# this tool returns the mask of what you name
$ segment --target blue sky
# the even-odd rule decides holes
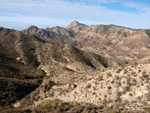
[[[13,29],[22,30],[26,28],[30,25],[34,25],[40,28],[53,27],[58,26],[65,27],[71,22],[75,20],[88,25],[110,24],[114,24],[132,28],[139,29],[150,29],[150,0],[0,0],[0,27],[12,28]]]

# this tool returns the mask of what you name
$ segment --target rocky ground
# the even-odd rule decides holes
[[[70,78],[63,76],[65,74],[62,74],[62,78],[70,81],[71,77],[74,78],[81,78],[77,81],[71,81],[71,83],[64,83],[59,80],[61,78],[53,77],[50,80],[54,82],[54,84],[50,86],[50,81],[47,79],[44,80],[42,85],[39,90],[39,94],[37,96],[36,94],[37,100],[36,99],[31,106],[37,106],[42,103],[51,100],[56,99],[61,100],[65,102],[71,102],[84,103],[82,104],[88,103],[93,104],[96,106],[103,106],[114,109],[114,111],[116,107],[121,108],[128,111],[135,111],[135,110],[139,111],[144,112],[149,109],[150,105],[149,94],[150,89],[149,86],[150,64],[135,64],[131,66],[118,67],[111,69],[109,69],[103,72],[98,71],[94,71],[82,74],[81,73],[75,74],[78,76],[71,76],[72,75],[70,72]],[[21,103],[16,103],[15,106],[17,105],[21,106]],[[46,77],[49,78],[51,77]]]

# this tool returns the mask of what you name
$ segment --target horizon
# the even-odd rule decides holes
[[[97,25],[87,25],[76,20],[73,20],[79,22],[80,24],[83,24],[87,26],[99,26],[99,25],[102,25],[102,26],[109,26],[109,25],[112,25],[117,27],[124,27],[129,29],[133,29],[133,30],[149,30],[149,29],[136,29],[136,28],[130,28],[130,27],[121,26],[121,25],[115,25],[115,24],[97,24]],[[61,26],[54,26],[54,27],[45,27],[45,28],[42,28],[42,27],[41,28],[35,25],[30,25],[26,28],[17,31],[21,31],[29,28],[29,27],[32,27],[32,26],[37,27],[38,29],[52,29],[52,28],[61,27],[61,28],[65,28],[72,23],[74,21],[70,22],[67,26],[64,27],[61,27]],[[18,30],[13,28],[6,28],[6,29],[14,29],[14,30]],[[5,28],[5,27],[4,27]]]
[[[0,3],[0,27],[3,27],[12,29],[21,30],[26,29],[29,25],[33,25],[38,27],[39,28],[44,28],[44,29],[48,27],[50,28],[58,26],[63,27],[65,27],[75,20],[81,23],[88,25],[108,25],[112,24],[114,25],[121,26],[134,29],[150,29],[150,10],[149,5],[150,7],[150,1],[146,0],[125,0],[127,1],[119,0],[50,0],[52,1],[46,0],[23,0],[25,1],[18,0],[12,1],[14,0],[1,0]]]

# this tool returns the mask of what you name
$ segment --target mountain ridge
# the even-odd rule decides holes
[[[87,25],[80,23],[77,21],[75,20],[72,22],[67,26],[66,25],[66,29],[72,29],[73,27],[82,26],[87,26]]]
[[[60,83],[60,82],[67,83],[69,82],[69,80],[73,80],[73,77],[76,76],[76,73],[82,73],[87,71],[88,70],[102,69],[111,66],[111,63],[108,63],[107,59],[101,56],[88,52],[88,53],[80,50],[70,45],[64,44],[59,41],[54,40],[50,39],[47,42],[38,38],[34,35],[29,36],[18,31],[2,28],[0,28],[0,82],[1,80],[0,88],[2,93],[0,95],[1,99],[0,106],[6,105],[10,105],[18,100],[22,99],[41,85],[46,83],[44,82],[49,81],[51,81],[53,76],[54,78],[52,79],[58,78],[62,76],[68,76],[68,80],[65,79],[58,79],[57,82]],[[46,75],[48,77],[47,80],[43,82],[44,78],[42,78]],[[11,95],[7,95],[10,90]],[[20,89],[22,88],[26,88],[24,90]],[[73,73],[72,78],[70,75]],[[31,87],[28,86],[31,85]],[[14,97],[11,96],[14,95]]]
[[[2,111],[8,113],[13,111],[16,113],[29,111],[29,113],[36,112],[64,112],[73,113],[77,111],[82,112],[137,112],[135,113],[148,112],[150,105],[149,94],[150,90],[149,85],[150,73],[149,69],[150,65],[150,43],[149,30],[134,30],[129,28],[112,25],[96,25],[90,26],[80,25],[76,25],[69,29],[58,27],[52,28],[47,30],[38,28],[34,26],[32,26],[21,32],[4,28],[0,28],[0,73],[0,82],[1,96],[3,99],[3,104],[7,106],[7,102],[11,106],[8,110],[2,107]],[[29,90],[20,90],[20,88],[26,88]],[[14,97],[8,95],[7,95],[9,91]],[[17,95],[24,94],[19,99]],[[12,98],[14,99],[8,102]],[[22,85],[22,83],[27,85]],[[17,84],[19,86],[18,90]]]
[[[73,27],[69,29],[67,29],[60,27],[55,27],[43,32],[37,32],[34,34],[38,37],[43,39],[43,37],[45,37],[44,39],[46,40],[50,38],[55,39],[53,40],[58,40],[64,43],[69,44],[74,44],[74,46],[83,50],[94,52],[97,54],[101,55],[105,55],[105,57],[109,58],[116,59],[115,57],[122,62],[125,60],[130,60],[130,61],[139,59],[142,56],[136,53],[140,53],[142,51],[147,50],[147,53],[143,52],[143,57],[145,56],[148,56],[149,50],[150,49],[148,49],[150,45],[148,44],[150,40],[149,39],[150,35],[149,30],[140,30],[128,28],[111,24],[112,25],[95,25],[87,26],[83,24],[80,25],[80,23],[76,21],[73,21],[73,22],[69,24],[70,26],[73,23]],[[143,44],[138,47],[135,42],[140,42]],[[131,52],[127,52],[132,49],[133,51]],[[44,34],[45,35],[40,35],[40,34]],[[133,56],[137,56],[134,58],[133,57]],[[135,58],[137,57],[140,57],[138,58]],[[132,48],[136,47],[133,49]],[[140,49],[141,47],[141,51]]]

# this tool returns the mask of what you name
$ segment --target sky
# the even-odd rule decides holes
[[[40,28],[53,27],[57,26],[64,27],[65,27],[73,21],[76,20],[81,23],[83,23],[87,25],[96,25],[105,24],[103,25],[113,24],[127,27],[137,29],[150,29],[150,0],[0,0],[0,27],[3,27],[12,29],[21,30],[25,29],[30,25],[34,25]]]

